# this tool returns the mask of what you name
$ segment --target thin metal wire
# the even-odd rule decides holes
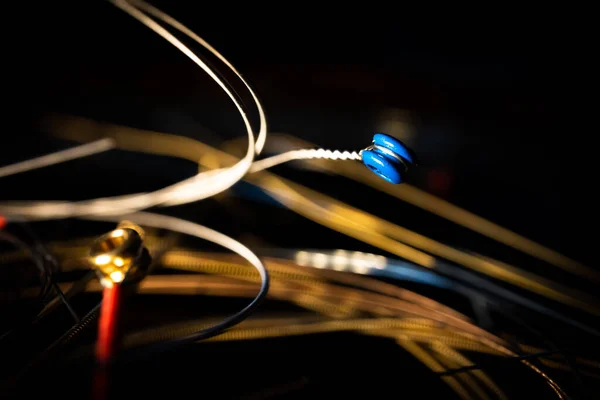
[[[54,273],[59,270],[57,260],[48,250],[42,241],[31,227],[27,220],[19,217],[12,218],[12,223],[23,229],[33,242],[33,247],[40,256],[46,268],[52,288],[56,291],[60,300],[65,306],[75,321],[75,322],[79,322],[79,317],[65,295],[56,282]]]
[[[140,212],[129,215],[116,217],[106,216],[90,216],[89,218],[109,221],[127,219],[144,226],[166,229],[192,236],[215,243],[236,253],[247,260],[257,271],[261,279],[260,289],[255,297],[246,307],[215,325],[185,337],[164,343],[150,349],[159,352],[175,346],[206,339],[215,336],[245,320],[260,304],[266,298],[269,288],[270,280],[268,272],[258,257],[249,249],[235,240],[223,234],[198,224],[170,216],[144,212]]]
[[[105,138],[93,142],[71,148],[13,164],[0,167],[0,178],[16,174],[57,164],[76,159],[85,157],[103,152],[115,148],[115,141],[109,138]]]
[[[68,343],[86,328],[95,320],[98,315],[102,302],[99,302],[96,306],[85,315],[79,322],[74,325],[66,332],[62,335],[49,346],[34,360],[30,363],[18,373],[16,380],[19,380],[25,377],[28,373],[48,359],[49,357],[63,345]]]
[[[548,334],[545,335],[536,329],[529,323],[520,318],[514,312],[505,312],[504,314],[544,341],[548,347],[562,355],[568,367],[582,391],[584,397],[587,398],[589,397],[588,391],[581,376],[581,373],[575,362],[572,359],[571,355],[566,351],[561,352],[558,346],[550,339]],[[516,347],[516,352],[519,352],[520,348],[518,343]]]
[[[15,236],[7,232],[0,231],[0,239],[8,242],[26,252],[34,262],[40,273],[40,278],[42,282],[42,285],[39,298],[44,304],[51,289],[55,289],[61,300],[75,320],[78,321],[79,319],[76,313],[68,300],[65,298],[64,294],[57,284],[53,281],[53,269],[48,265],[56,262],[52,256],[51,257],[39,243],[33,247]]]
[[[354,152],[322,149],[301,149],[299,150],[294,150],[283,153],[264,159],[254,162],[248,171],[252,173],[258,172],[280,164],[295,160],[319,159],[338,160],[361,160],[361,156],[358,152]]]
[[[546,351],[541,352],[510,357],[505,357],[498,359],[504,361],[506,360],[511,361],[520,361],[529,359],[534,358],[545,358],[554,355],[563,353],[566,350],[562,349]],[[438,373],[439,376],[445,376],[452,375],[473,370],[484,369],[485,367],[479,364],[471,365]]]

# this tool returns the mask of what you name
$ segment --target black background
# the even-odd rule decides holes
[[[595,127],[586,123],[588,86],[584,23],[573,29],[541,12],[532,18],[516,10],[468,10],[463,21],[400,12],[389,6],[363,5],[358,9],[291,4],[244,11],[231,4],[226,12],[207,9],[197,2],[156,2],[158,6],[191,28],[228,58],[253,85],[265,105],[271,131],[289,133],[327,148],[357,150],[368,145],[384,110],[397,110],[410,125],[413,134],[407,141],[419,155],[421,166],[412,174],[410,183],[585,263],[595,267],[594,231],[595,199],[594,155]],[[76,4],[48,4],[23,21],[5,60],[16,72],[4,75],[8,103],[0,149],[1,165],[68,146],[66,142],[48,138],[39,123],[46,112],[62,112],[125,125],[191,136],[215,145],[245,133],[233,106],[193,63],[132,18],[104,1]],[[81,199],[162,187],[194,172],[194,166],[170,160],[129,155],[116,151],[61,166],[3,179],[0,194],[2,200],[37,199]],[[290,247],[373,249],[282,211],[276,211],[279,227],[263,217],[268,207],[232,197],[219,204],[212,200],[177,208],[173,213],[187,216],[251,243]],[[275,171],[414,230],[450,244],[511,261],[558,280],[564,275],[445,221],[342,180],[280,167]],[[47,223],[37,226],[45,239],[72,233],[73,221],[62,224]]]
[[[399,14],[397,18],[390,7],[367,7],[364,15],[355,9],[296,6],[283,10],[223,13],[189,2],[156,4],[194,30],[216,47],[248,78],[265,104],[271,132],[287,132],[328,148],[361,149],[380,125],[376,121],[382,111],[392,109],[404,113],[416,132],[412,143],[423,165],[413,183],[481,215],[580,260],[593,264],[592,242],[583,222],[593,211],[594,136],[585,106],[591,81],[587,79],[586,25],[554,24],[549,10],[534,19],[523,12],[474,12],[473,18],[451,20]],[[79,3],[51,3],[28,17],[17,36],[16,51],[6,60],[16,74],[5,76],[5,84],[14,101],[8,102],[2,154],[6,162],[23,158],[10,144],[23,139],[30,150],[41,112],[58,111],[156,130],[200,136],[211,144],[242,135],[242,125],[229,101],[192,62],[128,15],[106,2]],[[443,190],[436,190],[435,175],[451,176]],[[27,198],[26,193],[3,191],[3,199]]]

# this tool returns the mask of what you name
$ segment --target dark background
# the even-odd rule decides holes
[[[394,116],[409,124],[412,135],[403,137],[417,152],[422,162],[411,183],[588,264],[594,264],[590,235],[581,231],[594,203],[591,176],[594,135],[582,122],[586,115],[581,106],[584,92],[574,97],[573,90],[580,88],[587,65],[580,50],[579,32],[545,18],[532,19],[515,12],[513,18],[475,10],[470,22],[428,20],[393,14],[390,8],[369,8],[378,18],[355,11],[291,6],[290,10],[276,9],[269,16],[256,9],[243,20],[244,13],[217,13],[190,2],[155,4],[183,22],[223,53],[250,81],[265,104],[271,132],[286,132],[332,149],[360,149]],[[21,34],[25,44],[9,61],[19,72],[5,78],[8,88],[18,87],[14,103],[19,110],[7,113],[8,131],[3,134],[3,160],[18,160],[33,152],[30,134],[38,133],[39,112],[63,112],[127,125],[195,136],[212,144],[243,135],[243,127],[230,102],[200,69],[158,36],[107,2],[91,2],[77,5],[54,3],[38,11],[24,27],[36,34]],[[32,197],[21,190],[17,192],[1,191],[5,200]],[[9,144],[22,139],[28,147],[22,154]],[[60,198],[53,188],[53,195],[44,198]]]
[[[232,9],[225,13],[205,9],[200,2],[153,2],[192,29],[228,58],[251,83],[265,105],[271,132],[285,132],[327,148],[356,151],[369,144],[372,136],[396,119],[406,128],[393,133],[410,144],[419,156],[420,166],[411,174],[410,183],[595,268],[595,233],[594,125],[585,125],[586,62],[580,49],[584,35],[540,13],[533,19],[514,10],[509,18],[495,10],[462,16],[470,23],[399,13],[391,6],[364,5],[364,10],[331,9],[291,3],[265,12]],[[39,124],[46,112],[66,113],[124,125],[191,136],[214,145],[246,134],[233,106],[216,85],[188,59],[134,19],[104,1],[74,5],[51,3],[27,19],[17,37],[28,46],[18,46],[5,60],[16,72],[5,75],[9,104],[0,149],[1,165],[72,145],[47,136]],[[3,179],[0,191],[1,200],[40,199],[80,199],[156,189],[195,173],[190,163],[113,151],[87,159]],[[373,249],[282,210],[274,213],[278,226],[263,217],[271,208],[233,197],[219,203],[212,200],[173,209],[174,214],[189,217],[250,243],[297,248],[350,248],[369,251]],[[445,243],[502,259],[557,280],[564,274],[434,216],[338,178],[280,167],[274,171]],[[36,224],[40,236],[50,239],[71,234],[81,227],[75,222]],[[210,360],[222,361],[218,347]]]

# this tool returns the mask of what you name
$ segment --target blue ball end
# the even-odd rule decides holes
[[[409,163],[407,164],[414,164],[416,160],[411,150],[403,143],[397,139],[393,137],[386,134],[380,133],[376,133],[373,138],[373,144],[386,148],[390,150],[397,155],[401,157]]]
[[[380,177],[389,182],[394,184],[398,184],[403,182],[401,170],[405,167],[396,163],[395,163],[378,153],[372,150],[366,150],[362,152],[362,161],[370,170]]]
[[[405,181],[405,175],[408,167],[416,163],[416,158],[410,149],[400,141],[386,134],[376,133],[373,139],[373,147],[362,151],[362,161],[370,170],[383,179],[393,184],[399,184]]]

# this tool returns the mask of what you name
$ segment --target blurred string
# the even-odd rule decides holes
[[[113,215],[129,213],[159,205],[178,196],[183,203],[196,201],[211,197],[228,189],[240,180],[246,174],[254,159],[262,151],[266,138],[266,119],[260,103],[249,86],[238,72],[213,48],[201,40],[190,36],[206,49],[222,60],[247,88],[252,95],[260,117],[260,126],[256,137],[243,105],[237,99],[230,89],[201,58],[139,7],[145,3],[141,1],[131,2],[123,0],[108,0],[115,6],[125,12],[168,42],[189,58],[215,82],[231,100],[238,112],[245,126],[248,141],[246,155],[232,166],[218,170],[197,173],[192,177],[182,180],[170,186],[148,193],[100,198],[74,202],[64,201],[28,201],[20,203],[2,203],[0,209],[5,215],[25,215],[32,219],[56,219],[95,214],[109,214]],[[157,15],[157,19],[165,19]]]
[[[46,155],[39,157],[30,159],[10,165],[0,167],[0,178],[50,166],[69,161],[101,153],[114,148],[115,144],[113,140],[109,138],[105,138],[96,141]]]
[[[493,283],[480,276],[449,264],[439,261],[435,271],[420,268],[405,261],[391,259],[387,257],[365,254],[365,256],[372,256],[385,261],[375,263],[368,260],[356,259],[356,252],[337,250],[330,253],[322,249],[318,251],[285,249],[274,251],[264,250],[260,253],[267,257],[275,256],[282,257],[302,265],[318,268],[324,271],[331,270],[411,281],[456,291],[471,299],[475,303],[484,295],[488,302],[496,305],[499,311],[505,313],[505,309],[512,304],[529,309],[573,326],[593,335],[600,336],[597,331],[539,303]],[[79,239],[71,244],[67,242],[52,244],[52,249],[63,257],[73,258],[82,257],[86,254],[86,247],[79,246]],[[168,251],[166,260],[170,261],[174,257],[180,261],[184,257],[193,257],[193,253],[174,250]],[[17,254],[6,253],[0,258],[0,262],[15,261],[21,257]],[[161,243],[164,241],[148,235],[147,240],[152,246],[172,247]],[[66,270],[74,266],[65,264],[62,269]],[[69,297],[70,289],[66,296]]]
[[[258,113],[260,126],[258,136],[255,145],[255,150],[257,155],[261,153],[266,142],[267,132],[267,125],[265,112],[256,93],[238,70],[219,52],[207,42],[184,25],[159,9],[142,0],[129,0],[129,2],[139,9],[158,19],[187,36],[194,41],[207,50],[222,62],[240,81],[247,89],[253,100]],[[217,69],[212,71],[219,71]]]
[[[180,249],[176,249],[166,253],[163,262],[164,267],[197,272],[225,274],[234,277],[247,277],[254,279],[243,264],[233,263],[233,257],[217,253],[213,254]],[[186,282],[185,288],[190,289],[196,294],[201,294],[198,290],[201,287],[209,292],[202,292],[205,294],[232,295],[221,286],[215,293],[210,291],[210,285],[185,276],[173,277],[180,280],[172,280],[165,276],[148,278],[140,289],[140,293],[154,293],[161,294],[174,293],[183,294],[184,286],[178,286],[176,282]],[[314,276],[309,270],[294,270],[281,263],[289,261],[266,258],[265,265],[273,276],[274,284],[272,295],[293,300],[296,290],[291,287],[279,288],[276,283],[278,279],[292,279],[302,281],[304,286],[313,280],[307,281],[308,276]],[[318,264],[322,267],[315,267],[315,275],[352,285],[357,285],[389,295],[396,293],[402,298],[410,294],[406,290],[377,281],[370,281],[365,278],[354,278],[348,275],[339,273],[339,269],[334,270],[322,269],[324,264]],[[301,301],[298,305],[321,312],[325,309],[310,307],[310,302]],[[313,287],[321,293],[335,293],[335,290],[322,288],[315,286]],[[369,271],[365,268],[358,269],[357,264],[352,271],[369,275]],[[340,299],[357,299],[354,295],[339,293]],[[431,299],[421,304],[428,309],[435,304]],[[383,298],[376,300],[376,304],[385,305],[387,301]],[[549,351],[538,351],[540,357]],[[565,350],[555,350],[550,352],[556,353]],[[414,297],[412,301],[417,301],[420,297]],[[484,367],[472,365],[468,368]],[[389,265],[394,266],[394,262],[390,260]],[[395,275],[396,279],[403,277],[400,275]],[[445,307],[439,304],[434,307]],[[431,314],[423,314],[431,318]],[[311,283],[307,288],[313,288]],[[341,257],[339,253],[334,257]],[[253,289],[249,287],[251,295]],[[69,253],[63,252],[67,257]],[[156,285],[160,282],[164,282],[160,285]],[[414,293],[410,295],[419,296]]]
[[[362,274],[371,275],[378,275],[378,272],[384,272],[389,267],[396,268],[398,261],[390,260],[384,265],[380,265],[376,267],[367,268],[366,263],[362,265],[356,265],[349,269],[345,269],[341,268],[342,264],[340,262],[342,257],[339,252],[335,252],[332,258],[336,258],[333,262],[333,267],[335,271],[345,271]],[[164,260],[166,267],[175,265],[186,270],[195,270],[189,268],[193,265],[198,265],[199,261],[193,264],[194,252],[176,252],[172,256],[168,257]],[[391,274],[386,275],[395,279],[405,279],[414,280],[413,271],[404,264],[404,268],[399,270],[393,269],[395,273]],[[517,321],[525,326],[548,344],[554,353],[558,353],[563,352],[553,342],[546,338],[539,332],[523,321],[515,317]],[[317,265],[312,265],[306,261],[309,257],[303,256],[295,260],[302,263],[298,265],[311,266],[320,270],[320,274],[326,272],[328,267],[324,259]],[[472,290],[461,289],[461,285],[455,281],[454,284],[446,284],[444,287],[454,290],[459,289],[458,292],[470,297],[473,295]],[[583,383],[575,366],[567,360],[568,355],[564,355],[568,365],[576,378],[581,385],[582,389],[584,389]],[[421,283],[437,286],[436,280],[424,279],[417,280]],[[266,265],[270,268],[274,268],[270,258],[266,260]],[[201,255],[197,252],[196,259],[206,258],[207,254]],[[316,253],[316,255],[326,256],[322,253]],[[215,261],[207,261],[209,265]],[[208,272],[206,269],[201,272]],[[332,267],[330,262],[329,268]],[[420,271],[423,272],[430,272],[428,271]],[[511,313],[509,311],[509,318]],[[345,261],[351,261],[350,259]]]
[[[334,163],[320,160],[305,160],[306,163],[316,169],[343,176],[371,187],[460,225],[541,260],[570,273],[600,283],[600,273],[595,270],[544,246],[446,201],[406,183],[399,185],[390,185],[380,180],[373,179],[372,174],[359,165]],[[270,133],[266,149],[273,148],[301,148],[314,147],[315,145],[311,143],[290,135]],[[233,139],[226,149],[235,150],[239,145],[239,140]]]
[[[364,273],[376,276],[386,277],[395,279],[410,280],[455,291],[469,298],[474,305],[485,296],[485,301],[495,305],[502,313],[506,313],[505,308],[512,304],[535,311],[579,329],[591,335],[600,336],[600,332],[537,302],[527,298],[492,282],[474,273],[464,270],[445,262],[437,260],[435,271],[423,269],[404,261],[387,258],[386,265],[380,268],[366,268]],[[324,250],[312,254],[305,251],[287,251],[283,250],[276,253],[294,260],[301,265],[308,265],[319,268],[316,258],[317,254],[324,255]],[[333,254],[331,262],[325,263],[319,267],[337,269],[335,258],[340,256]],[[354,273],[361,273],[358,268],[343,268]],[[310,254],[304,257],[304,253]]]
[[[474,336],[448,336],[452,332],[442,330],[424,321],[420,322],[414,318],[406,318],[399,320],[388,318],[380,319],[344,320],[323,322],[307,319],[311,324],[300,324],[300,320],[291,318],[285,321],[260,320],[248,321],[242,325],[220,336],[210,339],[210,341],[239,340],[248,340],[273,337],[329,332],[343,330],[357,330],[365,333],[395,337],[399,335],[406,335],[419,341],[428,340],[421,334],[432,329],[433,338],[440,341],[446,336],[455,347],[461,340],[465,341],[466,349],[471,349],[470,340],[477,342],[482,339]],[[210,321],[204,320],[198,321],[189,321],[183,324],[165,325],[135,333],[129,334],[125,341],[127,347],[138,346],[152,342],[172,339],[209,325]],[[181,282],[196,282],[198,288],[209,290],[208,295],[231,296],[241,289],[249,295],[252,290],[252,286],[248,286],[249,291],[240,286],[234,285],[225,286],[221,284],[213,290],[210,277],[202,276],[179,276]],[[181,295],[179,287],[173,286],[168,276],[161,276],[149,277],[150,281],[144,281],[140,288],[140,293],[155,293],[158,288],[162,294],[172,293]],[[276,294],[276,298],[294,300],[294,292],[286,289],[279,292],[283,298]],[[340,294],[341,298],[348,298],[348,294]],[[378,313],[379,308],[373,308],[373,312]],[[361,302],[355,302],[354,306],[360,306]],[[401,329],[392,333],[391,329]],[[240,264],[239,269],[246,268]],[[358,301],[361,297],[354,296]],[[164,282],[159,287],[158,282]],[[379,304],[386,305],[385,301]]]
[[[283,279],[288,282],[292,277],[299,284],[314,293],[317,297],[336,295],[329,300],[339,305],[352,299],[352,307],[360,307],[363,303],[372,313],[379,314],[383,311],[381,307],[392,306],[391,298],[379,297],[368,300],[371,295],[364,292],[358,296],[355,289],[347,289],[319,286],[314,286],[313,281],[307,281],[306,277],[314,275],[309,270],[303,269],[299,270],[280,264],[286,260],[265,259],[265,265],[273,276],[273,288],[271,295],[277,298],[293,300],[301,293],[297,289],[288,285],[282,286],[279,280]],[[201,252],[184,251],[176,250],[172,255],[166,254],[163,264],[168,267],[199,272],[236,274],[231,276],[244,277],[249,276],[247,267],[243,263],[230,264],[231,255],[212,255]],[[182,294],[183,287],[174,284],[178,281],[184,284],[196,294],[200,293],[227,296],[233,293],[222,285],[211,291],[210,281],[206,281],[207,277],[201,275],[195,276],[162,276],[148,277],[140,286],[140,293],[158,293],[162,294],[173,293]],[[390,295],[394,293],[407,293],[406,290],[364,277],[360,278],[346,275],[336,271],[318,270],[313,270],[315,275],[343,283],[363,286],[372,290]],[[331,328],[338,329],[350,329],[369,330],[376,326],[383,328],[404,325],[393,322],[389,320],[367,320],[363,323],[356,324],[351,321],[332,322]],[[314,328],[306,327],[310,330],[296,331],[294,327],[284,328],[277,328],[267,323],[269,335],[294,334],[317,332]],[[177,335],[177,329],[165,326],[144,335],[145,338],[166,339],[165,332],[169,335]],[[430,300],[422,304],[422,308],[399,308],[432,318],[437,319],[431,312],[435,302]],[[485,338],[488,334],[483,331],[474,330],[465,339],[480,341],[485,345],[495,347],[492,342]],[[466,327],[471,326],[466,332],[470,332],[475,326],[471,325],[457,324],[458,320],[444,320],[461,331]],[[240,334],[233,331],[214,340],[223,340],[230,338],[240,340]],[[184,324],[182,333],[197,329],[196,323],[191,322]],[[251,284],[245,291],[250,297],[255,290]],[[297,304],[307,306],[305,300]],[[401,305],[394,303],[393,308]],[[417,324],[413,326],[430,326]],[[198,292],[201,287],[204,292]],[[296,274],[295,278],[290,273]],[[407,327],[412,326],[407,322]],[[256,338],[262,336],[251,336]]]
[[[228,189],[243,178],[255,157],[259,155],[265,143],[267,134],[266,118],[261,104],[252,89],[240,74],[218,51],[174,19],[143,1],[110,0],[108,1],[154,32],[177,49],[191,60],[215,82],[231,100],[238,112],[246,129],[248,144],[245,156],[232,166],[212,171],[200,172],[190,178],[184,179],[170,186],[148,193],[100,198],[74,202],[66,201],[29,201],[18,203],[2,203],[0,208],[5,214],[16,215],[25,215],[32,219],[55,219],[96,214],[119,214],[130,213],[174,201],[178,204],[189,203],[211,197]],[[223,62],[229,69],[245,85],[253,99],[258,112],[260,125],[256,137],[244,106],[232,92],[231,88],[195,53],[173,34],[155,19],[159,20],[177,30],[199,44]]]
[[[556,349],[558,350],[544,351],[534,353],[502,358],[497,359],[500,361],[516,361],[525,360],[533,358],[543,358],[551,356],[558,354],[562,354],[568,350],[564,349]],[[444,376],[453,375],[478,369],[486,368],[480,364],[474,364],[459,368],[445,371],[437,374],[440,376]]]
[[[28,364],[18,373],[17,379],[21,379],[26,376],[33,370],[49,360],[54,355],[60,350],[70,343],[84,331],[92,326],[98,316],[102,302],[100,301],[82,318],[78,321],[62,335],[48,346],[44,350],[41,354]],[[153,270],[165,254],[176,242],[177,236],[173,235],[169,235],[164,241],[159,241],[155,249],[152,253],[152,261],[149,270]],[[96,276],[95,271],[89,271],[85,276],[69,286],[66,292],[66,297],[86,291],[91,283],[92,285]],[[88,249],[86,246],[86,255]],[[67,254],[71,253],[67,250]]]
[[[232,340],[249,340],[270,337],[274,337],[346,330],[357,330],[362,332],[393,337],[403,336],[416,340],[430,340],[422,334],[431,330],[433,335],[430,339],[439,340],[447,335],[453,346],[460,346],[461,341],[474,341],[488,348],[493,353],[524,361],[528,358],[549,356],[551,352],[541,352],[519,359],[518,355],[497,343],[475,333],[466,333],[460,325],[448,330],[451,326],[442,327],[417,318],[392,319],[390,315],[380,314],[392,299],[382,297],[370,307],[368,297],[373,296],[365,292],[358,292],[354,289],[346,289],[330,287],[322,288],[303,281],[306,288],[319,297],[337,293],[330,300],[338,304],[352,298],[352,306],[361,308],[365,306],[375,315],[382,315],[381,319],[343,320],[322,322],[308,319],[309,324],[299,325],[298,319],[289,319],[287,323],[278,323],[266,320],[249,321],[227,333],[211,339],[215,341]],[[208,276],[172,276],[151,276],[140,285],[140,293],[161,294],[182,294],[182,288],[176,282],[186,283],[186,287],[196,294],[231,296],[241,291],[242,295],[251,295],[254,286],[241,286],[237,284],[218,283],[215,279]],[[126,342],[128,346],[138,346],[148,342],[165,340],[182,335],[211,323],[205,320],[196,322],[189,321],[182,324],[166,325],[128,335]],[[273,291],[269,296],[296,302],[297,291],[288,286],[280,287],[281,279],[267,264],[273,278]],[[203,265],[208,268],[202,271],[212,273],[220,273],[221,269],[209,269],[214,261],[204,260],[200,254],[197,258],[197,265]],[[177,270],[179,264],[188,271],[189,261],[173,260],[169,265]],[[243,274],[245,267],[242,263],[235,268]],[[422,310],[422,315],[431,318],[431,314]],[[465,343],[467,350],[475,350]],[[360,278],[366,282],[369,278]],[[344,277],[342,273],[335,276]],[[470,369],[477,368],[471,364]],[[459,336],[452,336],[452,332]],[[320,274],[324,271],[315,271]]]
[[[202,294],[211,296],[235,296],[237,292],[245,295],[247,287],[249,296],[253,286],[240,285],[228,280],[223,281],[209,276],[196,275],[168,276],[159,276],[149,277],[149,281],[141,285],[139,293],[158,294],[191,294],[203,289]],[[353,306],[366,310],[372,313],[381,315],[384,319],[365,319],[363,325],[352,319],[329,323],[324,323],[323,327],[330,327],[334,330],[341,329],[355,329],[360,330],[391,328],[395,323],[383,316],[381,308],[368,306],[367,299],[369,295],[365,292],[355,296],[339,293],[340,298],[354,297]],[[281,324],[285,327],[280,330],[262,331],[264,335],[258,335],[241,336],[233,331],[213,340],[238,340],[286,335],[300,335],[315,332],[325,332],[317,327],[322,323],[318,321],[313,325],[302,325],[307,328],[297,331],[293,324]],[[204,260],[200,252],[195,252],[197,261],[195,265],[199,268],[190,269],[190,261],[174,259],[168,261],[167,268],[176,269],[222,275],[224,270],[217,266],[213,260]],[[148,334],[139,334],[147,338],[158,338],[160,333],[172,335],[177,335],[178,329],[187,330],[197,329],[194,324],[209,324],[204,319],[197,322],[187,322],[177,325],[177,329],[167,326],[150,329]],[[278,287],[281,279],[289,280],[289,276],[281,277],[273,268],[272,264],[267,263],[268,268],[272,273],[276,290],[270,295],[280,299],[285,299],[295,302],[295,291],[287,287]],[[528,347],[532,358],[546,358],[570,349],[544,350]],[[251,321],[236,329],[249,329],[247,324],[260,324],[265,327],[275,327],[275,324],[267,321],[257,320]],[[302,279],[304,285],[319,296],[323,296],[323,288],[311,284]],[[240,264],[228,264],[243,274],[244,266]],[[387,306],[391,304],[388,299],[380,298],[379,305]],[[224,276],[244,279],[239,275],[225,274]],[[92,291],[101,289],[96,285],[87,289]],[[344,278],[345,274],[337,273],[336,277]],[[293,323],[299,323],[298,319],[289,319]],[[327,277],[321,276],[322,270],[318,270],[316,276]],[[362,283],[367,283],[369,279],[361,278]],[[437,325],[423,325],[433,329]],[[428,306],[423,304],[423,312]],[[297,273],[305,273],[298,269]],[[428,318],[430,314],[422,314]],[[468,347],[464,348],[468,350],[474,350]],[[585,364],[593,365],[589,361]],[[414,320],[408,317],[407,321]],[[311,323],[315,321],[307,319]],[[399,326],[405,326],[401,322]],[[593,366],[598,367],[597,363]]]
[[[325,195],[265,171],[248,175],[244,179],[259,187],[279,202],[298,213],[318,223],[425,267],[436,269],[441,265],[429,253],[534,293],[583,310],[594,315],[600,315],[600,310],[588,296],[502,262],[481,257],[457,250],[343,203]],[[98,135],[113,138],[119,149],[145,152],[182,158],[201,164],[208,161],[214,167],[215,161],[225,164],[234,163],[237,159],[232,156],[193,139],[172,135],[108,124],[99,124],[93,121],[74,117],[54,117],[47,123],[47,128],[58,136],[72,140],[83,141],[97,139]],[[338,162],[335,167],[342,170],[351,164]],[[361,173],[370,173],[357,164]],[[369,181],[377,181],[370,176]]]
[[[408,239],[411,244],[419,246],[433,253],[498,278],[545,296],[586,310],[593,313],[595,308],[578,299],[579,295],[568,295],[566,288],[552,289],[556,285],[510,266],[493,260],[483,259],[448,247],[365,213],[361,210],[354,209],[323,195],[268,173],[247,176],[248,180],[264,189],[281,203],[298,212],[300,204],[305,207],[299,213],[318,222],[403,257],[423,266],[436,269],[437,264],[433,258],[395,240],[399,238]],[[196,161],[199,154],[211,154],[214,163],[214,152],[220,162],[235,160],[234,158],[200,143],[187,138],[182,142],[194,143],[194,149],[184,149],[177,144],[180,138],[164,134],[151,132],[153,147],[160,146],[162,154],[177,156],[193,151],[194,157],[189,160]],[[143,150],[147,141],[134,139],[142,139],[148,132],[121,127],[117,129],[112,126],[112,135],[120,145],[125,137],[129,144],[123,148],[130,150]],[[393,232],[395,237],[386,240],[388,232]],[[344,210],[349,211],[348,217],[343,218]],[[322,204],[330,204],[324,209]],[[202,157],[198,162],[202,164]],[[317,202],[310,202],[310,198]]]

